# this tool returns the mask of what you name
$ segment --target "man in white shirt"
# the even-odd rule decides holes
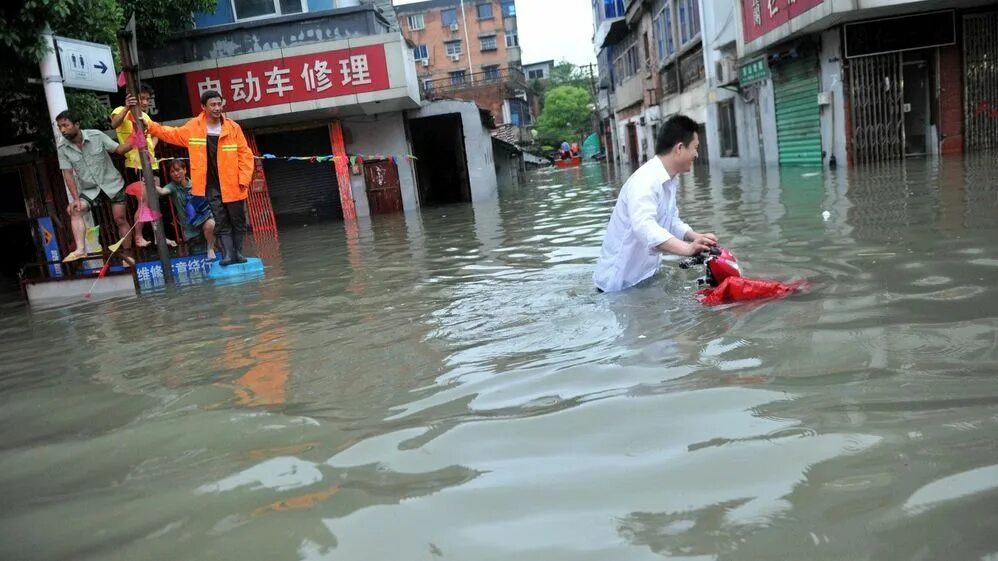
[[[698,155],[699,142],[696,122],[684,115],[675,115],[666,121],[656,137],[656,155],[632,174],[622,188],[609,222],[593,278],[596,286],[600,291],[611,292],[626,289],[654,275],[660,266],[662,254],[666,252],[684,256],[696,255],[717,244],[717,237],[711,233],[699,234],[680,219],[676,203],[676,190],[678,186],[678,174],[689,171]]]

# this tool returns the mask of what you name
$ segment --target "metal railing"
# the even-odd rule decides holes
[[[441,96],[458,91],[484,86],[508,84],[516,88],[526,88],[526,80],[522,70],[515,68],[502,68],[496,70],[467,74],[463,74],[459,76],[453,75],[423,82],[422,89],[425,97]]]

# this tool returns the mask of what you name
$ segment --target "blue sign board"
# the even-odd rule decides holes
[[[62,258],[52,219],[48,216],[37,217],[38,232],[45,256],[46,261],[50,262],[47,266],[50,277],[63,277],[62,265],[58,264]]]
[[[172,257],[171,262],[171,270],[176,284],[180,286],[199,284],[208,278],[208,271],[212,262],[205,254],[183,257]],[[135,270],[140,289],[147,289],[165,286],[162,266],[158,260],[136,263]]]

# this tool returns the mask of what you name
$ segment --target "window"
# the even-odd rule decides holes
[[[528,71],[528,78],[533,80],[534,79],[544,79],[544,73],[543,69],[533,69]]]
[[[413,55],[415,60],[428,60],[428,52],[426,44],[421,44],[413,48]]]
[[[261,18],[272,16],[287,15],[305,12],[305,8],[303,0],[232,0],[235,16],[237,20],[243,20]]]
[[[433,88],[433,79],[428,77],[423,77],[422,80],[423,91],[431,91]]]
[[[411,31],[416,31],[425,29],[425,21],[424,14],[419,14],[415,15],[408,16],[408,26]]]
[[[484,74],[486,80],[498,80],[500,76],[500,65],[488,65],[482,67]]]
[[[486,19],[493,19],[493,7],[491,3],[477,4],[477,16],[479,20]]]
[[[493,35],[491,36],[480,37],[480,51],[493,51],[497,49],[496,37]]]
[[[678,8],[678,22],[680,34],[680,44],[684,46],[699,36],[700,32],[698,0],[676,0]]]
[[[508,47],[518,47],[518,35],[516,31],[508,31],[505,33],[506,45]]]
[[[733,100],[718,102],[717,107],[720,126],[720,149],[723,157],[738,157],[737,128],[736,130],[735,110]]]
[[[459,71],[454,71],[449,73],[451,80],[451,85],[464,85],[466,73],[463,69]]]
[[[676,51],[674,33],[672,22],[672,3],[668,2],[655,18],[653,26],[655,35],[658,58],[660,62],[664,62],[673,56]]]
[[[620,17],[624,17],[625,13],[623,0],[602,0],[604,5],[604,19],[610,19]]]
[[[615,52],[619,51],[621,54],[614,60],[614,72],[618,84],[622,84],[624,80],[636,74],[640,67],[640,55],[636,35],[631,35]]]
[[[449,41],[445,42],[446,53],[450,56],[462,54],[462,47],[460,39],[455,41]]]
[[[441,11],[441,20],[444,26],[456,25],[458,22],[456,9],[447,9]]]
[[[503,0],[501,6],[502,14],[504,18],[515,17],[516,15],[515,3],[514,0]]]
[[[512,98],[506,100],[509,109],[510,119],[510,123],[516,126],[523,126],[528,124],[530,119],[529,110],[525,101],[519,98]]]

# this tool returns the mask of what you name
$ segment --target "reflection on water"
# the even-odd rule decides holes
[[[213,285],[39,312],[4,306],[0,474],[4,496],[0,558],[25,560],[104,559],[615,559],[990,559],[996,556],[998,387],[994,379],[998,347],[998,197],[992,160],[920,161],[827,174],[803,169],[698,172],[684,180],[679,202],[688,223],[718,233],[753,277],[811,279],[812,291],[763,305],[708,309],[694,301],[693,275],[668,263],[653,281],[621,294],[597,295],[590,274],[620,180],[599,165],[536,172],[486,205],[426,208],[417,214],[361,220],[357,225],[317,224],[281,232],[280,243],[256,248],[267,264],[266,280],[234,285]]]

